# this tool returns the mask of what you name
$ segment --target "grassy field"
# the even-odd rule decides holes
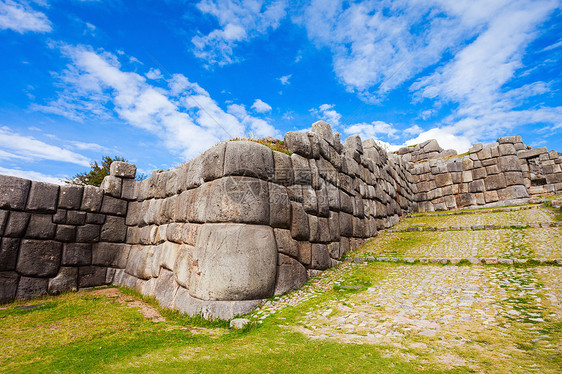
[[[344,271],[337,269],[326,271],[325,276],[340,280],[321,292],[311,292],[314,296],[264,319],[262,324],[255,325],[242,331],[230,330],[224,321],[213,322],[187,317],[173,311],[159,309],[154,300],[143,298],[130,290],[111,288],[68,294],[4,306],[0,310],[0,373],[87,372],[204,372],[209,373],[230,372],[245,373],[266,372],[270,373],[381,372],[401,373],[430,372],[470,373],[480,371],[469,365],[456,366],[441,360],[446,349],[440,346],[438,338],[428,338],[427,344],[435,344],[436,349],[422,352],[415,344],[405,350],[407,338],[400,349],[391,343],[367,344],[345,343],[330,339],[313,339],[300,332],[298,328],[308,328],[306,316],[330,303],[351,303],[367,289],[393,280],[386,279],[394,264],[373,264],[363,267],[351,267]],[[518,326],[515,334],[501,337],[488,329],[480,329],[475,337],[479,350],[475,351],[469,346],[454,348],[455,358],[462,354],[468,360],[478,362],[477,367],[484,368],[491,354],[486,354],[487,344],[495,344],[500,353],[509,351],[508,347],[519,346],[515,360],[507,359],[490,372],[522,372],[515,367],[524,364],[530,365],[540,358],[538,366],[544,372],[554,372],[562,363],[558,354],[544,351],[541,346],[529,341],[529,335]],[[561,325],[549,324],[540,328],[554,331],[559,343]],[[420,337],[415,336],[408,339],[419,344]],[[498,363],[497,354],[492,361]]]
[[[309,373],[342,372],[384,372],[405,373],[420,372],[466,372],[462,370],[441,370],[437,367],[429,367],[386,355],[376,346],[356,344],[343,344],[331,341],[312,340],[299,333],[285,327],[297,323],[311,307],[326,300],[345,298],[356,292],[355,288],[349,290],[336,287],[311,301],[301,303],[298,307],[287,309],[244,331],[229,330],[226,322],[212,322],[183,316],[173,311],[159,309],[153,300],[143,298],[129,290],[110,289],[73,293],[3,306],[0,310],[0,372],[6,373],[87,372],[235,372],[249,373],[264,372],[280,373],[297,372]],[[359,271],[347,274],[348,283],[366,285],[376,281],[378,271],[372,272]]]

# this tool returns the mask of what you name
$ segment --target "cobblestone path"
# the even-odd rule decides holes
[[[562,266],[553,265],[533,266],[526,264],[471,265],[411,264],[385,262],[343,263],[336,268],[326,271],[299,290],[269,301],[254,312],[251,318],[260,323],[272,318],[282,325],[285,313],[301,311],[293,323],[287,323],[285,327],[314,339],[323,339],[352,344],[369,344],[386,355],[417,363],[422,366],[482,373],[559,373],[562,366]],[[406,256],[436,256],[459,257],[496,256],[561,258],[561,227],[508,230],[504,229],[471,231],[384,233],[351,255],[358,256],[377,248]],[[555,216],[546,208],[525,211],[434,217],[434,225],[463,225],[503,222],[507,224],[519,224],[537,219],[543,222],[554,222]],[[421,239],[411,240],[411,235],[422,235]],[[498,220],[487,217],[495,214]]]

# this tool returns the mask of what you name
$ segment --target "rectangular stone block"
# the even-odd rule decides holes
[[[25,212],[11,211],[8,218],[6,226],[4,232],[4,236],[11,237],[19,237],[17,238],[23,237],[27,227],[31,214]]]
[[[45,278],[35,278],[23,276],[19,280],[18,287],[16,295],[16,299],[21,300],[25,300],[40,297],[46,295],[48,291],[48,284],[49,280]]]
[[[100,231],[100,225],[92,224],[85,224],[87,225],[77,227],[77,233],[76,238],[77,242],[82,243],[86,243],[95,242],[99,241]]]
[[[97,212],[100,210],[103,198],[103,190],[97,187],[93,186],[84,186],[83,196],[81,204],[81,210],[91,212]]]
[[[106,273],[107,269],[106,267],[90,266],[83,266],[79,267],[78,276],[78,288],[85,288],[99,286],[104,285],[106,281]]]
[[[279,252],[294,258],[298,258],[298,245],[297,241],[292,238],[290,230],[275,228],[274,233],[277,245],[277,248]]]
[[[32,181],[28,199],[26,209],[30,211],[49,212],[55,212],[56,210],[58,200],[59,186],[53,184],[42,182]]]
[[[72,225],[83,225],[86,223],[87,213],[82,211],[67,211],[66,218],[66,223]]]
[[[124,242],[126,237],[127,226],[125,224],[125,218],[121,217],[107,216],[105,223],[102,227],[101,230],[100,240],[110,242]]]
[[[39,277],[52,277],[56,275],[60,265],[62,253],[62,243],[49,240],[32,240],[26,239],[21,242],[19,255],[16,268],[19,273],[26,276]]]
[[[56,231],[55,240],[62,242],[74,242],[76,237],[76,230],[75,226],[69,225],[57,225],[56,227]]]
[[[115,198],[115,197],[104,195],[101,210],[102,213],[124,216],[126,215],[127,207],[127,201]]]
[[[25,237],[35,239],[54,239],[56,231],[56,225],[52,223],[52,216],[48,214],[32,214],[29,224],[26,230]]]
[[[92,262],[92,245],[88,243],[65,243],[63,247],[62,265],[67,266],[79,266],[90,265]]]
[[[129,178],[134,179],[136,175],[136,167],[134,164],[121,161],[114,161],[110,166],[110,175],[122,178]]]
[[[84,187],[77,185],[65,185],[60,187],[60,191],[59,198],[58,208],[70,209],[79,210],[81,206],[82,198],[84,191]]]
[[[124,269],[126,267],[130,249],[131,246],[127,244],[117,243],[95,243],[92,248],[92,265],[105,266]]]
[[[31,184],[31,181],[24,179],[11,176],[0,175],[0,209],[22,210],[25,208]]]

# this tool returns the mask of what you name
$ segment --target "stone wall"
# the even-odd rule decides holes
[[[432,151],[428,154],[424,152],[424,146],[406,147],[399,150],[398,154],[407,159],[414,154],[419,161],[409,165],[418,193],[415,198],[420,212],[465,208],[500,206],[526,203],[531,195],[541,193],[562,193],[562,173],[560,168],[562,159],[556,151],[549,152],[544,148],[533,149],[523,144],[520,136],[508,136],[497,139],[499,141],[489,144],[474,144],[466,154],[449,156],[444,158],[434,158],[440,155]],[[435,142],[431,149],[440,148]],[[441,151],[441,154],[454,154],[451,152]]]
[[[400,215],[413,210],[412,178],[399,157],[388,158],[387,154],[372,141],[362,142],[358,136],[348,138],[344,146],[326,122],[316,122],[309,133],[292,132],[285,135],[285,142],[291,154],[276,151],[252,141],[233,141],[217,145],[181,167],[168,171],[155,171],[150,178],[136,184],[135,201],[129,203],[127,242],[131,247],[126,267],[116,272],[114,282],[156,297],[162,305],[190,313],[229,318],[249,311],[268,297],[298,288],[309,278],[338,263],[346,252],[361,245],[365,239],[376,235],[378,229],[389,227],[398,221]]]
[[[61,186],[8,176],[0,176],[0,303],[15,299],[25,299],[50,294],[56,294],[66,290],[74,290],[111,283],[115,268],[124,267],[126,258],[119,258],[115,253],[127,252],[124,244],[126,232],[125,219],[127,212],[127,201],[121,195],[122,186],[124,191],[134,184],[135,166],[130,164],[114,163],[112,167],[111,188],[106,189],[89,186],[85,187],[72,185]]]
[[[562,159],[558,153],[524,146],[520,137],[504,137],[489,145],[476,144],[464,156],[440,147],[435,140],[387,154],[372,138],[362,142],[358,135],[348,137],[344,145],[326,122],[319,121],[307,132],[288,132],[283,140],[288,152],[280,152],[253,141],[231,141],[216,145],[191,161],[169,171],[155,170],[147,180],[135,181],[136,166],[116,161],[100,187],[60,186],[0,175],[0,302],[107,284],[125,285],[155,298],[164,306],[190,314],[227,319],[250,311],[266,298],[299,288],[311,277],[340,262],[342,256],[382,230],[396,224],[404,213],[524,203],[533,193],[562,192]]]

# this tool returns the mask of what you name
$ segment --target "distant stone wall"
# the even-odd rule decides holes
[[[285,135],[286,154],[253,141],[231,141],[214,146],[191,161],[169,171],[155,170],[147,180],[135,181],[136,166],[122,162],[114,162],[101,187],[61,186],[0,175],[0,302],[108,284],[124,285],[156,298],[162,306],[177,309],[188,314],[227,319],[250,311],[267,298],[299,288],[311,277],[340,262],[342,256],[382,230],[396,224],[402,215],[414,211],[429,211],[525,203],[533,193],[562,193],[562,159],[557,152],[525,147],[519,137],[504,137],[489,145],[475,144],[465,156],[442,148],[433,140],[389,154],[372,139],[362,141],[358,135],[348,137],[344,145],[326,122],[319,121],[307,132],[290,132]]]
[[[410,164],[410,169],[417,187],[416,201],[418,210],[422,212],[463,208],[469,208],[520,204],[528,202],[530,195],[542,193],[562,193],[562,173],[560,168],[562,159],[556,151],[549,152],[544,148],[533,149],[524,145],[520,136],[500,137],[497,142],[485,145],[477,144],[471,147],[466,155],[455,155],[442,158],[435,158],[435,151],[431,151],[429,156],[423,152],[424,147],[407,147],[419,150],[407,152],[406,146],[397,152],[405,157],[414,154],[420,162]],[[453,154],[453,152],[441,151],[441,154]]]
[[[111,283],[114,270],[125,265],[127,248],[124,244],[126,234],[125,217],[127,213],[127,202],[120,193],[133,185],[136,168],[132,164],[114,163],[112,167],[111,188],[106,190],[91,186],[86,187],[71,185],[63,186],[0,175],[0,303],[15,299],[25,299],[50,294],[56,294],[66,290],[74,290]],[[125,257],[118,256],[122,251]]]

